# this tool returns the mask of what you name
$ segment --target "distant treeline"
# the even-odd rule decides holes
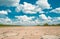
[[[11,25],[7,24],[9,25],[4,24],[0,24],[0,27],[3,27],[8,26],[6,27],[11,26],[13,27],[14,26],[22,26],[20,25]]]
[[[60,24],[54,24],[50,25],[46,23],[43,25],[41,25],[39,24],[35,26],[60,26]],[[11,25],[7,24],[9,25],[1,24],[0,23],[0,27],[3,26],[23,26],[21,25]]]
[[[60,24],[54,24],[50,25],[46,23],[42,26],[60,26]],[[37,26],[41,26],[39,23]]]

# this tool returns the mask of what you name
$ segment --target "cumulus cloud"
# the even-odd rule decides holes
[[[7,9],[6,11],[10,13],[13,12],[11,10]]]
[[[24,3],[23,7],[24,5],[23,9],[24,7],[23,11],[27,13],[36,13],[33,11],[35,8],[35,6],[29,3],[25,2]]]
[[[17,18],[24,21],[33,20],[31,19],[35,17],[29,17],[25,15],[23,16],[14,16]]]
[[[60,22],[60,17],[56,17],[51,20],[51,17],[50,16],[46,17],[43,13],[42,15],[39,15],[43,18],[38,18],[34,20],[32,20],[36,17],[33,16],[29,17],[25,15],[23,16],[16,16],[15,15],[16,19],[12,20],[9,18],[8,17],[4,18],[0,18],[0,23],[10,25],[8,24],[13,25],[33,25],[31,26],[36,25],[44,25],[46,23],[50,25],[53,24],[59,24]],[[40,20],[43,19],[44,16],[45,17],[44,20]],[[47,18],[47,19],[46,20],[46,18]]]
[[[25,15],[23,16],[14,16],[19,19],[17,20],[18,22],[17,21],[18,25],[20,22],[20,25],[37,25],[38,21],[38,20],[33,21],[33,18],[36,18],[32,16],[33,17],[29,17]]]
[[[48,0],[38,0],[36,3],[40,8],[45,9],[50,9],[51,8],[49,2],[48,4]]]
[[[59,24],[60,23],[60,17],[51,18],[53,17],[47,16],[45,14],[42,13],[47,13],[43,11],[44,9],[51,9],[50,4],[48,3],[48,0],[38,0],[38,1],[37,0],[35,5],[31,4],[31,3],[23,2],[23,4],[19,4],[20,0],[0,0],[0,6],[7,6],[7,7],[16,7],[15,11],[16,10],[16,12],[18,12],[19,13],[21,10],[23,13],[25,13],[25,14],[36,14],[36,13],[40,13],[40,14],[38,18],[36,18],[35,16],[28,17],[27,15],[23,15],[23,16],[15,16],[16,19],[13,18],[12,20],[9,18],[8,17],[5,17],[5,15],[8,15],[8,13],[11,13],[12,11],[8,9],[7,10],[2,10],[0,11],[0,16],[1,18],[0,18],[0,23],[2,23],[2,24],[10,24],[10,25],[43,25],[43,24],[48,23],[48,24]],[[54,13],[60,13],[60,8],[57,8],[50,11],[50,12],[54,12]],[[3,18],[4,16],[5,18]],[[1,15],[2,14],[2,15]],[[2,17],[1,17],[2,16]]]
[[[49,16],[48,15],[48,20],[51,20],[53,18]]]
[[[21,11],[25,13],[26,14],[36,14],[37,12],[42,13],[44,13],[44,11],[41,11],[43,10],[39,7],[35,5],[29,4],[31,3],[24,2],[24,4],[19,4],[21,5],[17,6],[16,11],[19,12]]]
[[[60,17],[54,17],[50,23],[51,24],[60,24]]]
[[[19,5],[20,0],[0,0],[0,6],[15,6]]]
[[[8,14],[8,12],[3,10],[1,12],[0,10],[0,14]]]
[[[25,15],[23,16],[14,16],[18,19],[16,20],[18,21],[14,22],[15,24],[26,25],[35,25],[39,24],[39,23],[38,19],[34,20],[32,20],[36,17],[33,16],[29,17]]]
[[[15,15],[16,19],[12,19],[12,20],[9,18],[8,17],[4,18],[0,18],[0,22],[1,24],[12,25],[33,25],[31,26],[36,25],[40,23],[38,19],[34,20],[32,20],[36,17],[33,16],[29,17],[25,15],[23,16],[16,16]]]
[[[36,14],[37,12],[42,13],[46,13],[42,10],[47,9],[51,9],[50,5],[47,0],[40,0],[36,1],[36,4],[34,5],[30,3],[25,2],[24,1],[22,5],[21,3],[18,7],[17,5],[16,11],[19,12],[21,11],[26,14]]]
[[[45,14],[42,14],[38,16],[40,17],[40,18],[44,20],[47,20],[48,19]]]
[[[7,18],[0,18],[0,23],[3,24],[12,24],[12,22],[10,18],[6,17]]]
[[[53,20],[54,21],[60,20],[60,17],[54,17]]]
[[[56,8],[52,10],[49,12],[60,13],[60,8]]]
[[[46,14],[41,14],[40,16],[39,14],[39,18],[40,22],[39,20],[40,24],[40,25],[44,25],[46,23],[50,25],[53,24],[52,20],[53,22],[53,18],[49,16],[44,15]]]
[[[57,17],[58,20],[60,20],[60,17]]]
[[[46,18],[45,14],[41,14],[40,16],[41,17],[34,20],[32,19],[36,17],[29,17],[25,15],[23,16],[16,16],[16,18],[18,18],[16,22],[14,22],[14,23],[22,25],[44,25],[46,23],[50,25],[55,24],[59,24],[60,23],[59,19],[60,21],[60,17],[57,17],[53,18],[49,16],[47,17]],[[42,19],[44,20],[41,20]]]
[[[23,16],[14,16],[17,18],[17,22],[15,22],[16,24],[25,25],[45,25],[43,24],[48,23],[49,24],[52,20],[50,19],[52,19],[49,15],[48,17],[44,14],[42,14],[38,16],[40,17],[34,20],[32,19],[36,17],[31,16],[33,17],[29,17],[25,15]],[[42,19],[44,20],[41,20]]]
[[[11,13],[11,10],[7,9],[8,10],[2,10],[1,9],[0,14],[8,15],[6,14]]]
[[[39,18],[46,21],[47,20],[52,20],[53,18],[49,16],[44,15],[46,14],[43,14],[39,15]]]
[[[23,4],[18,5],[15,10],[17,12],[18,12],[22,11],[23,7]]]
[[[31,3],[24,2],[24,4],[19,4],[21,5],[17,7],[16,10],[18,12],[20,12],[22,9],[22,12],[26,13],[35,14],[36,13],[35,9],[35,5],[29,4]]]

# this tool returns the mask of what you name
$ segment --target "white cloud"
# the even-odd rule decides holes
[[[40,21],[40,25],[44,25],[46,23],[50,25],[53,24],[52,20],[53,18],[49,16],[48,17],[44,14],[40,14],[42,15],[39,15],[39,21],[40,19],[39,23]]]
[[[53,18],[49,16],[48,15],[48,20],[51,20]]]
[[[3,10],[1,12],[0,10],[0,14],[8,14],[8,12]]]
[[[48,19],[45,14],[42,14],[38,16],[40,17],[40,18],[44,20],[47,20]]]
[[[41,18],[39,19],[48,20],[52,20],[53,18],[49,16],[44,15],[46,14],[42,14],[38,16]]]
[[[45,9],[50,9],[51,8],[49,2],[48,4],[48,0],[38,0],[36,3],[40,8]]]
[[[7,17],[5,18],[0,18],[0,23],[2,24],[13,25],[33,25],[31,26],[35,25],[39,24],[39,23],[38,19],[34,20],[32,19],[36,17],[33,17],[35,16],[29,17],[25,15],[23,16],[15,16],[17,19],[12,20],[14,19],[11,20],[11,19]]]
[[[50,25],[54,24],[57,25],[55,24],[60,24],[60,17],[52,17],[54,18],[48,17],[51,19],[47,21],[49,22],[46,22]]]
[[[24,4],[19,4],[21,5],[17,6],[16,11],[19,12],[21,11],[25,13],[26,14],[36,14],[37,12],[42,13],[44,13],[44,11],[41,11],[43,10],[39,7],[35,5],[29,4],[31,3],[24,2]]]
[[[54,17],[51,22],[50,24],[56,24],[54,25],[59,24],[60,24],[60,17]]]
[[[22,16],[22,18],[20,16],[18,17],[19,20],[17,20],[17,22],[15,22],[16,24],[20,24],[20,25],[43,25],[43,24],[48,23],[50,25],[57,22],[58,23],[57,21],[56,22],[52,20],[52,21],[50,16],[47,17],[45,15],[41,15],[43,16],[42,18],[39,19],[39,18],[38,19],[32,20],[32,18],[28,17],[25,15],[25,16]],[[45,20],[41,21],[42,18]],[[45,18],[43,18],[43,17],[45,17]],[[25,17],[26,19],[24,19]],[[34,18],[34,17],[33,18]]]
[[[37,18],[37,19],[33,20],[35,17],[34,16],[29,17],[25,15],[24,16],[15,16],[17,18],[13,20],[11,20],[10,18],[7,17],[6,18],[0,18],[0,23],[2,23],[2,24],[10,24],[10,25],[32,25],[33,26],[33,25],[43,25],[43,24],[48,23],[50,26],[51,24],[60,24],[60,21],[59,20],[60,20],[60,17],[56,17],[51,20],[51,17],[49,16],[47,17],[43,13],[41,16],[44,16],[42,18]],[[44,18],[44,20],[41,21],[42,18],[44,17],[46,17],[46,18]],[[47,18],[47,19],[46,19]]]
[[[49,25],[56,24],[54,25],[59,24],[60,24],[60,17],[53,17],[52,20],[50,20],[48,24],[51,24]]]
[[[54,17],[53,20],[54,21],[60,20],[60,17]]]
[[[17,21],[18,25],[20,22],[20,25],[36,25],[40,22],[38,20],[34,20],[32,19],[36,17],[31,16],[33,17],[29,17],[25,15],[23,16],[15,16],[17,19],[18,17]]]
[[[58,20],[60,20],[60,17],[57,17]]]
[[[22,11],[26,13],[34,14],[37,13],[33,10],[35,10],[35,5],[29,4],[31,3],[24,2],[23,9]]]
[[[56,8],[52,10],[49,12],[60,13],[60,8]]]
[[[8,15],[6,14],[11,13],[11,10],[7,9],[8,10],[2,10],[1,9],[0,14]]]
[[[15,6],[19,5],[20,0],[0,0],[0,6]]]
[[[10,18],[6,17],[7,18],[0,18],[0,23],[3,24],[12,24],[12,22]]]
[[[15,10],[17,11],[15,12],[19,12],[23,9],[23,5],[21,4],[17,6]]]
[[[42,25],[51,21],[51,20],[47,18],[49,17],[47,17],[43,14],[40,15],[41,18],[40,19],[38,18],[34,20],[32,19],[36,17],[29,17],[25,15],[23,16],[16,16],[17,19],[18,17],[17,22],[14,23],[18,24],[23,25]],[[41,20],[41,19],[45,19],[42,21]],[[45,17],[46,18],[44,18],[44,17]]]
[[[7,9],[6,11],[10,13],[13,12],[11,10]]]
[[[33,20],[31,19],[35,17],[29,17],[25,15],[23,16],[14,16],[17,18],[24,21]]]

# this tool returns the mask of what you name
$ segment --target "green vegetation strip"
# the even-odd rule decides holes
[[[0,24],[0,27],[23,27],[20,25],[8,25]],[[35,25],[38,26],[60,26],[60,24],[53,25],[55,24],[49,25],[47,23],[43,25]],[[22,26],[25,27],[27,26]]]

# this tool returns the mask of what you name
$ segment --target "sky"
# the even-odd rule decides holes
[[[60,24],[60,0],[0,0],[0,24],[13,25],[44,25],[46,23],[50,25],[55,24]]]

